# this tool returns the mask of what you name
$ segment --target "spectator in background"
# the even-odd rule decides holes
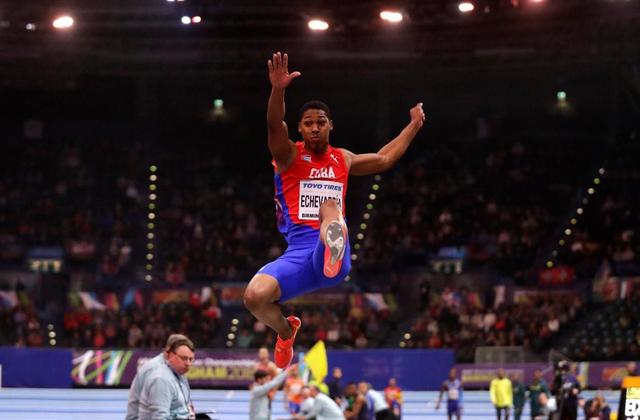
[[[390,409],[382,393],[379,392],[373,389],[369,383],[363,382],[358,383],[358,390],[366,399],[367,412],[369,413],[367,418],[371,420],[394,420],[395,418]]]
[[[127,412],[125,419],[128,420],[137,420],[139,415],[138,411],[140,394],[147,378],[160,364],[165,362],[166,358],[166,354],[176,341],[186,339],[185,336],[178,334],[173,334],[168,338],[163,352],[143,364],[138,370],[133,380],[129,391]]]
[[[602,393],[598,392],[594,398],[586,401],[584,408],[585,418],[587,420],[609,420],[610,416],[611,410],[604,397]]]
[[[457,378],[457,368],[451,368],[448,379],[443,382],[440,391],[437,402],[434,410],[438,410],[444,393],[447,392],[447,415],[449,420],[452,420],[454,414],[458,420],[461,418],[462,406],[462,392],[463,390],[461,380]]]
[[[130,392],[127,419],[154,420],[161,420],[175,418],[195,418],[195,412],[190,397],[190,388],[187,379],[184,375],[189,371],[194,360],[194,345],[187,337],[179,335],[171,335],[168,340],[161,358],[152,359],[151,365],[140,373],[138,380],[134,379]],[[137,414],[135,411],[137,403]]]
[[[311,411],[306,414],[300,414],[293,417],[298,420],[305,419],[328,420],[344,420],[345,417],[336,402],[326,395],[322,393],[316,385],[311,385],[310,390],[311,400],[313,400],[313,405]]]
[[[490,395],[492,403],[496,409],[497,420],[502,420],[500,419],[509,420],[510,409],[513,404],[512,384],[510,380],[505,377],[505,372],[503,368],[499,368],[497,378],[492,379],[490,386]]]
[[[268,380],[275,378],[279,371],[274,362],[270,361],[269,356],[269,351],[267,347],[264,346],[259,348],[258,353],[258,360],[255,366],[255,371],[262,371],[266,372],[268,376]],[[278,389],[274,389],[268,393],[269,399],[273,400]]]
[[[341,404],[343,395],[342,382],[341,384],[342,378],[342,372],[340,367],[334,367],[332,376],[331,380],[327,383],[329,390],[329,396],[333,399],[339,404]]]
[[[302,417],[303,418],[311,413],[314,405],[314,399],[311,395],[310,387],[306,385],[301,389],[301,394],[303,399],[298,417]],[[314,419],[314,417],[309,417],[310,419]]]
[[[539,369],[534,372],[534,377],[530,384],[528,385],[527,390],[529,394],[531,414],[531,417],[534,418],[544,415],[540,401],[540,395],[544,394],[547,399],[550,395],[549,389],[546,383],[542,377],[542,373]]]
[[[270,380],[269,373],[263,370],[259,370],[254,373],[254,382],[251,387],[250,392],[250,397],[249,406],[250,404],[249,417],[250,420],[271,420],[271,400],[268,394],[273,390],[277,390],[285,381],[290,371],[298,369],[298,364],[293,364],[286,370],[284,370]]]
[[[631,361],[627,363],[625,368],[626,370],[626,376],[638,376],[637,367],[637,366],[636,362],[632,361]]]
[[[390,408],[396,419],[400,420],[401,418],[403,397],[401,388],[397,386],[396,378],[390,378],[388,385],[384,390],[385,398]]]
[[[300,378],[298,370],[290,370],[287,378],[286,379],[283,391],[284,395],[283,401],[285,410],[291,414],[296,414],[300,411],[300,407],[303,400],[302,389],[304,385],[304,381]]]
[[[526,388],[524,384],[521,380],[521,375],[518,373],[514,373],[512,376],[513,403],[514,409],[514,414],[515,420],[520,420],[524,407],[526,399]]]
[[[358,420],[366,418],[367,408],[367,404],[365,396],[359,392],[358,388],[354,382],[349,382],[344,389],[344,395],[346,399],[346,407],[344,413],[346,419]]]

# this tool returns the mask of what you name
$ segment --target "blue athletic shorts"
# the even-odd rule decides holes
[[[343,258],[341,269],[338,275],[333,278],[327,278],[323,273],[325,247],[318,234],[315,244],[312,242],[290,245],[282,256],[262,267],[257,273],[272,275],[278,282],[282,292],[279,302],[285,302],[297,296],[316,290],[335,286],[342,282],[351,270],[351,258],[350,245],[348,241]]]
[[[457,414],[460,412],[460,408],[459,400],[449,399],[447,402],[447,413],[448,415]]]

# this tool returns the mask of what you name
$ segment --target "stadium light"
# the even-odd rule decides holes
[[[403,17],[402,13],[396,11],[384,10],[379,14],[381,19],[391,23],[398,23],[402,21]]]
[[[458,10],[463,13],[467,13],[472,12],[475,8],[474,4],[470,2],[460,2],[458,5]]]
[[[189,25],[191,23],[191,19],[190,17],[185,15],[186,16],[182,16],[181,21],[181,23],[185,25]]]
[[[191,18],[191,22],[195,24],[201,23],[202,19],[201,16],[194,16]]]
[[[329,26],[328,22],[325,21],[320,19],[313,19],[308,22],[308,26],[311,30],[316,31],[323,31],[328,30]]]
[[[53,22],[53,27],[57,29],[68,29],[74,25],[74,20],[71,16],[65,15],[64,16],[60,16],[56,18]]]
[[[36,24],[32,23],[28,23],[25,25],[25,29],[29,31],[35,31],[37,28]]]

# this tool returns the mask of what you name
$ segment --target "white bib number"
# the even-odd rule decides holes
[[[342,197],[344,185],[342,183],[320,180],[305,180],[300,181],[299,208],[298,218],[301,220],[319,220],[319,211],[321,204],[329,199],[335,199],[342,209]]]

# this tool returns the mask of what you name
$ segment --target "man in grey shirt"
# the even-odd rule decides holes
[[[249,420],[271,420],[271,402],[269,398],[269,391],[282,385],[285,381],[290,370],[298,369],[298,364],[293,364],[286,370],[282,371],[271,380],[269,380],[269,373],[263,370],[259,370],[254,373],[254,382],[250,390],[250,403]]]
[[[127,411],[125,420],[138,420],[138,411],[140,394],[147,377],[162,363],[164,363],[165,359],[164,351],[153,358],[144,363],[139,369],[132,382],[129,391]]]
[[[169,338],[163,352],[145,364],[137,374],[130,388],[126,420],[159,420],[182,419],[194,419],[195,415],[190,397],[190,388],[185,375],[189,370],[194,360],[194,345],[185,335],[173,334]]]

